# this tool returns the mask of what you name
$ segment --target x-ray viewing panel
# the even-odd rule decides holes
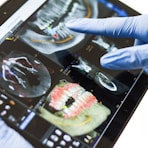
[[[68,1],[51,0],[47,2],[47,3],[43,8],[39,10],[27,24],[25,28],[22,31],[21,39],[25,41],[26,43],[30,45],[38,51],[42,53],[49,54],[51,54],[57,51],[68,49],[76,45],[85,39],[85,35],[74,32],[72,32],[66,28],[65,24],[68,20],[77,18],[82,17],[90,18],[91,17],[95,17],[95,19],[98,15],[98,2],[89,0],[75,1],[68,0]]]
[[[47,0],[39,4],[34,11],[30,11],[18,28],[14,24],[14,29],[12,33],[6,34],[2,38],[2,43],[0,46],[0,62],[1,66],[0,71],[1,75],[0,80],[0,115],[7,123],[18,131],[35,146],[48,147],[79,147],[83,148],[98,147],[105,145],[108,147],[112,147],[115,141],[133,112],[140,101],[141,97],[145,90],[146,86],[144,82],[147,79],[142,70],[121,71],[109,70],[101,67],[99,60],[101,56],[105,54],[133,44],[133,40],[124,38],[120,39],[99,36],[88,35],[74,32],[66,28],[65,24],[69,19],[84,18],[122,17],[136,15],[139,13],[118,2],[111,0],[78,0],[74,1],[70,0]]]

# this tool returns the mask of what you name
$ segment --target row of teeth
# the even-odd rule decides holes
[[[90,105],[89,103],[90,103],[88,100],[88,98],[92,96],[92,94],[90,92],[86,91],[84,92],[78,96],[77,100],[75,100],[75,101],[69,108],[65,108],[64,110],[65,116],[64,114],[65,118],[74,117],[79,114],[79,113]]]
[[[72,10],[72,11],[68,13],[68,15],[70,18],[69,19],[75,18],[84,17],[86,14],[86,8],[84,6],[77,3],[74,3]]]
[[[53,10],[50,9],[51,5],[48,9],[48,12],[47,10],[43,10],[42,12],[43,13],[39,15],[40,18],[36,21],[38,22],[35,22],[39,29],[42,30],[46,29],[49,26],[53,24],[56,18],[60,18],[60,16],[64,16],[62,15],[66,13],[69,6],[71,2],[71,0],[67,1],[69,2],[66,1],[66,4],[65,4],[63,9],[63,5],[59,6],[58,6],[57,10],[54,6],[53,8],[55,9]],[[66,17],[65,20],[66,21],[73,18],[84,17],[86,15],[86,11],[85,7],[77,3],[74,3],[72,9],[72,11],[68,13],[67,19]],[[60,9],[60,13],[59,15],[59,11]],[[57,6],[56,2],[55,5]],[[61,9],[62,7],[62,11]]]
[[[55,35],[56,34],[60,37],[58,38],[62,38],[63,39],[68,37],[68,35],[69,37],[71,33],[70,32],[67,28],[63,23],[59,23],[58,26],[57,26],[53,29],[52,30],[54,33],[55,31]],[[46,35],[51,35],[51,31],[50,33],[51,29],[49,28],[48,30],[48,28],[44,30],[44,33],[48,34]]]
[[[54,107],[55,108],[58,110],[60,110],[64,109],[64,117],[67,118],[74,117],[80,113],[80,112],[86,108],[90,107],[90,106],[96,102],[97,102],[96,98],[93,95],[93,94],[85,90],[83,87],[79,86],[74,86],[76,87],[69,88],[69,89],[64,91],[63,94],[59,100],[61,101],[57,102],[56,103]],[[75,101],[73,102],[69,108],[64,108],[65,104],[65,103],[71,96]],[[51,104],[53,103],[52,100],[50,104],[52,106]],[[91,103],[90,101],[91,99]]]
[[[57,102],[56,101],[56,106],[53,106],[58,110],[64,109],[62,108],[65,106],[65,102],[71,97],[76,98],[75,94],[76,96],[76,94],[80,94],[86,90],[84,88],[79,86],[74,86],[76,87],[69,88],[69,89],[64,91],[62,96],[60,96],[62,97],[58,99],[61,101]],[[51,99],[51,105],[53,103]]]
[[[65,15],[65,13],[68,9],[69,5],[71,4],[72,0],[65,0],[67,1],[63,0],[51,0],[53,1],[50,0],[48,4],[44,6],[43,11],[41,9],[41,13],[47,13],[42,15],[51,14],[51,13],[54,15],[51,15],[55,18],[56,17],[62,16],[64,13]],[[59,12],[60,9],[60,14]]]
[[[49,26],[55,21],[55,19],[59,18],[64,15],[67,11],[69,6],[72,1],[72,0],[65,1],[62,0],[55,2],[56,1],[52,2],[50,1],[49,5],[46,6],[46,8],[42,9],[40,13],[39,14],[38,22],[34,22],[38,24],[35,24],[38,26],[40,30],[42,30]],[[58,3],[59,5],[56,4]],[[60,5],[59,3],[60,1]],[[60,14],[59,12],[60,10]]]

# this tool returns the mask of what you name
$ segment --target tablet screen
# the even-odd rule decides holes
[[[135,97],[129,99],[129,95],[138,82],[142,72],[141,70],[121,71],[108,70],[101,67],[99,60],[101,56],[108,52],[114,51],[127,46],[132,46],[134,40],[124,38],[118,39],[101,36],[93,36],[74,32],[66,28],[65,24],[68,20],[82,17],[93,18],[116,17],[122,17],[126,16],[137,15],[138,13],[130,9],[121,3],[117,3],[112,1],[96,0],[76,0],[78,1],[49,0],[37,11],[13,34],[7,37],[0,47],[1,73],[2,73],[0,88],[6,92],[1,94],[1,101],[5,98],[10,98],[14,101],[7,101],[14,108],[15,104],[19,104],[24,107],[20,110],[22,116],[1,111],[3,117],[7,117],[9,121],[14,123],[21,130],[27,133],[48,147],[61,145],[66,146],[72,145],[76,147],[94,147],[97,145],[108,129],[125,102],[129,102],[130,105],[135,99]],[[42,129],[41,132],[37,132],[37,128]],[[20,108],[16,106],[16,111]],[[39,127],[43,124],[42,128]]]

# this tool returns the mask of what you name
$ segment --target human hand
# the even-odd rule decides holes
[[[20,135],[14,130],[6,125],[6,123],[0,119],[0,147],[3,148],[21,148],[19,147],[24,148],[32,148],[34,147],[30,144]]]
[[[118,37],[123,38],[121,37],[127,38],[125,37],[137,39],[135,41],[135,42],[134,46],[130,47],[123,48],[119,50],[110,52],[101,57],[100,62],[103,67],[111,69],[129,70],[132,69],[144,69],[147,74],[148,72],[148,15],[146,15],[148,14],[130,17],[123,17],[101,18],[97,19],[91,18],[82,18],[74,20],[72,20],[66,23],[66,25],[69,29],[82,33],[92,34],[97,35],[101,35],[113,37]]]

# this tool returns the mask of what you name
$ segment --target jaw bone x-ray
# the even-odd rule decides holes
[[[50,0],[46,5],[35,14],[30,19],[26,26],[20,34],[20,38],[35,49],[40,52],[46,54],[51,54],[57,51],[68,49],[76,45],[85,39],[85,35],[70,31],[65,25],[66,22],[71,19],[81,18],[85,17],[86,18],[94,17],[95,19],[98,15],[98,2],[94,0],[78,0],[74,1],[70,0],[66,1],[62,0]]]

